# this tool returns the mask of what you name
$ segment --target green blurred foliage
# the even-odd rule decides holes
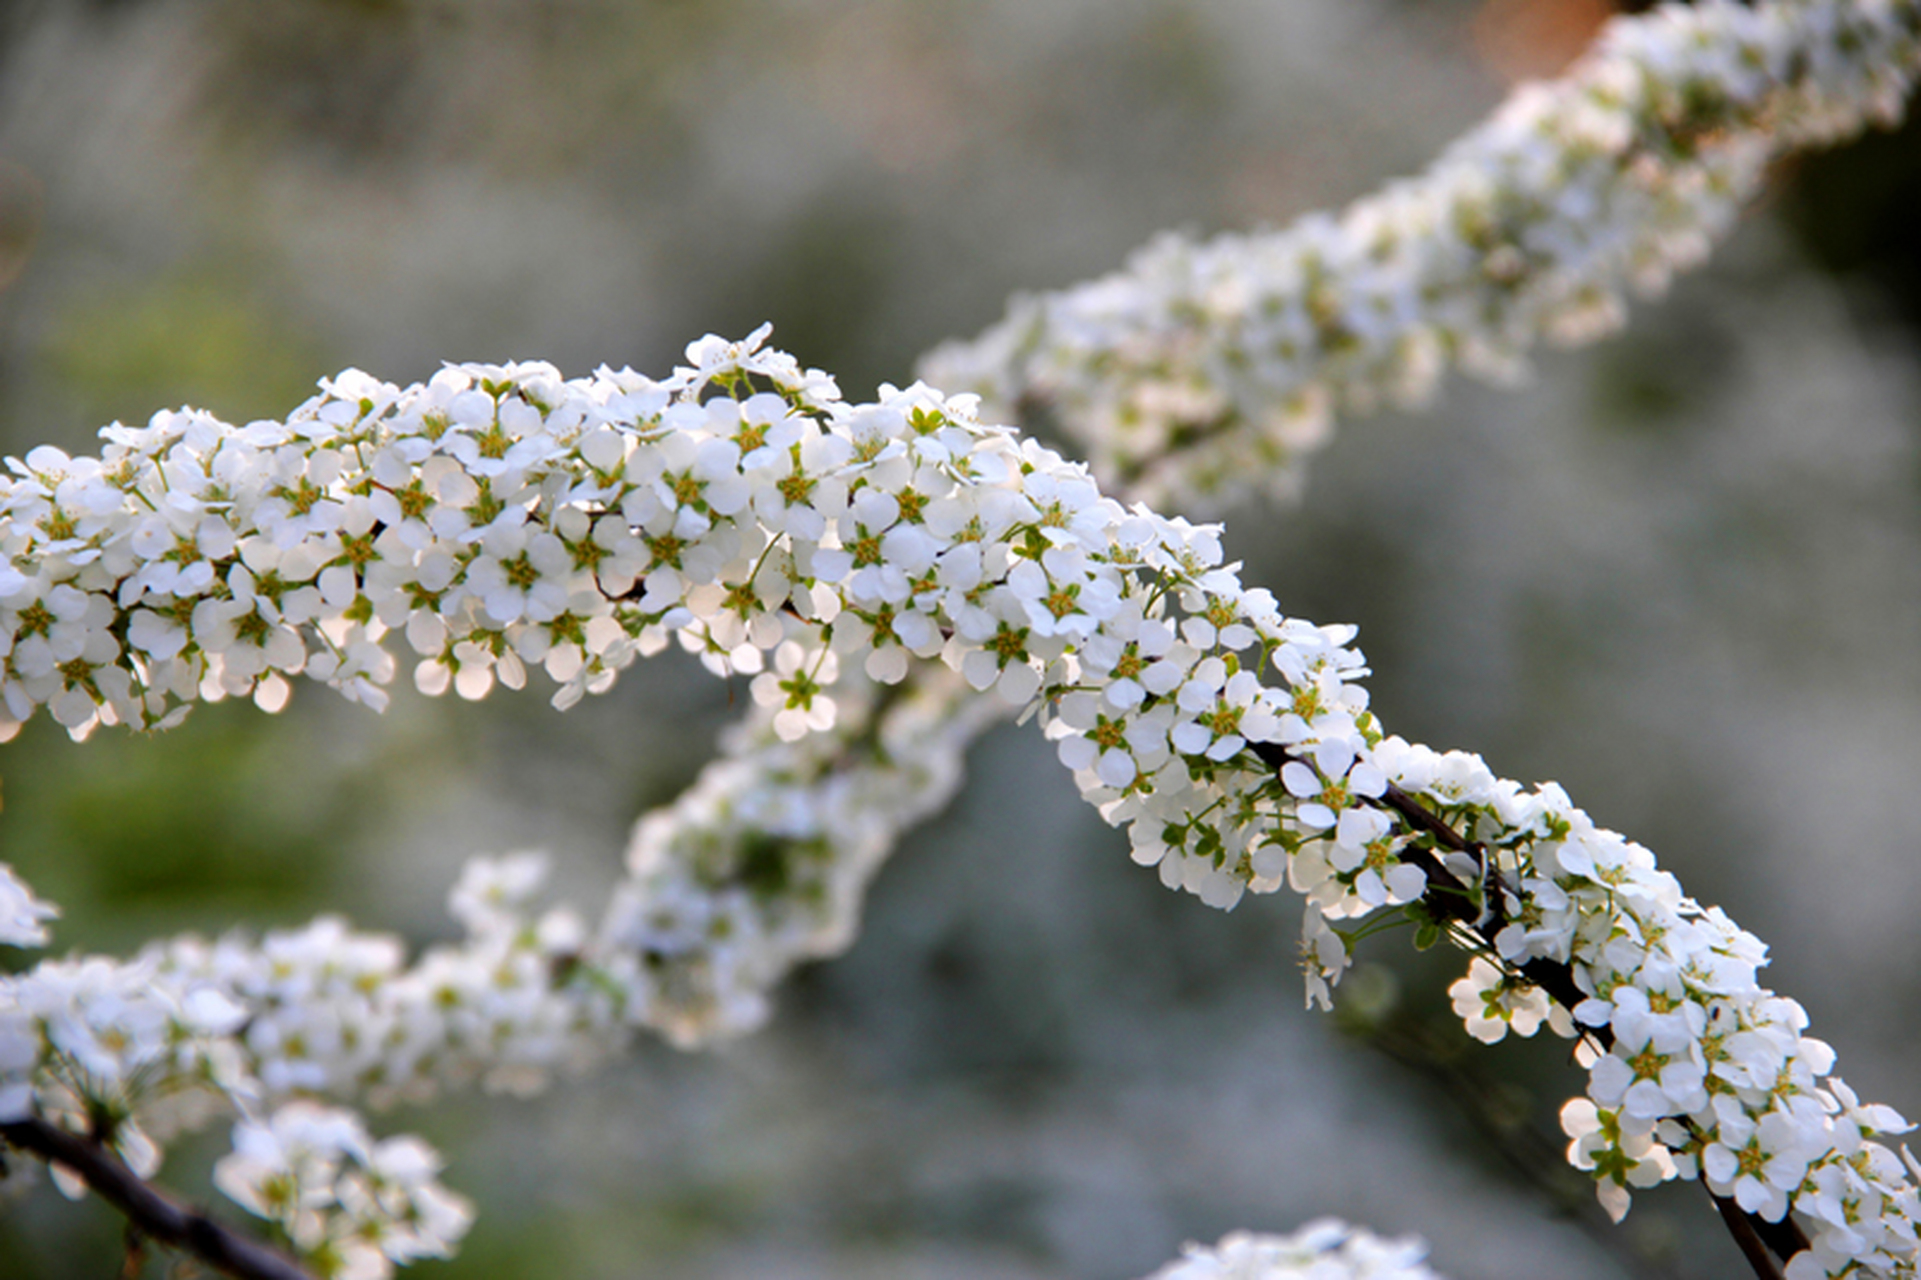
[[[59,928],[62,945],[121,953],[151,936],[156,926],[221,930],[240,920],[262,925],[295,922],[337,885],[341,870],[334,855],[351,820],[329,788],[300,785],[301,752],[289,746],[289,728],[245,705],[204,706],[165,739],[107,732],[84,744],[74,743],[52,722],[33,722],[0,760],[8,789],[5,843],[8,858],[55,902],[80,905]]]
[[[96,293],[73,303],[59,316],[43,352],[44,366],[76,413],[86,421],[144,423],[154,411],[191,404],[235,423],[266,416],[278,417],[311,394],[319,371],[328,368],[324,354],[310,337],[263,299],[257,285],[244,283],[235,274],[186,271]]]

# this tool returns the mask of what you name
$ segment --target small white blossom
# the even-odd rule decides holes
[[[57,908],[35,898],[28,887],[6,863],[0,863],[0,944],[21,947],[45,946],[49,938],[42,922],[59,914]]]

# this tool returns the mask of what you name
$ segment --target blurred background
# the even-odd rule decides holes
[[[1111,268],[1154,231],[1277,224],[1417,169],[1524,77],[1556,72],[1610,12],[1599,0],[14,0],[0,9],[0,451],[87,450],[99,425],[190,402],[233,420],[280,415],[345,365],[410,382],[449,360],[550,359],[572,375],[606,362],[664,375],[689,339],[774,322],[774,340],[864,397],[934,342],[990,323],[1011,291],[1064,285]],[[1432,1241],[1435,1266],[1456,1277],[1729,1276],[1742,1267],[1695,1185],[1644,1194],[1617,1231],[1561,1162],[1555,1108],[1581,1084],[1561,1042],[1475,1047],[1445,1008],[1460,956],[1415,953],[1400,932],[1367,943],[1339,1015],[1303,1014],[1290,900],[1249,900],[1226,916],[1163,889],[1079,801],[1037,734],[1006,729],[976,750],[966,793],[886,869],[851,953],[798,975],[766,1032],[706,1056],[654,1046],[532,1102],[462,1098],[376,1118],[439,1142],[482,1214],[457,1261],[419,1265],[421,1280],[997,1276],[1124,1280],[1234,1227],[1286,1230],[1324,1212]],[[1437,411],[1345,423],[1296,509],[1256,504],[1228,517],[1230,549],[1294,614],[1359,624],[1385,723],[1433,746],[1476,749],[1508,777],[1551,779],[1773,945],[1775,985],[1803,1001],[1860,1093],[1920,1114],[1921,874],[1911,800],[1921,755],[1921,234],[1921,129],[1790,164],[1715,261],[1590,351],[1546,354],[1518,392],[1453,382]],[[383,717],[306,686],[281,717],[211,705],[162,738],[107,731],[80,749],[43,717],[0,751],[0,855],[64,910],[55,948],[125,952],[161,932],[295,924],[327,909],[423,943],[453,934],[441,898],[469,853],[550,849],[562,897],[591,904],[614,878],[627,824],[689,782],[729,709],[729,689],[665,657],[563,717],[534,692],[476,706],[400,693]],[[119,1220],[41,1187],[0,1215],[0,1274],[26,1280],[119,1274]],[[206,1144],[177,1147],[164,1179],[203,1198]]]

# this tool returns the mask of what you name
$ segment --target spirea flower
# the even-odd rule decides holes
[[[446,1257],[473,1222],[472,1205],[436,1182],[441,1160],[425,1142],[411,1135],[375,1141],[352,1112],[296,1100],[263,1119],[243,1119],[234,1130],[232,1151],[215,1163],[214,1185],[244,1209],[275,1224],[308,1267],[327,1280],[385,1280],[398,1265],[425,1256]]]

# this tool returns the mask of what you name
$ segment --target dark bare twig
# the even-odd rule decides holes
[[[188,1253],[215,1270],[240,1280],[314,1280],[313,1276],[281,1252],[226,1227],[145,1182],[103,1146],[36,1116],[25,1120],[0,1123],[0,1140],[74,1171],[97,1194],[127,1217],[131,1231]]]
[[[1585,1178],[1564,1161],[1561,1144],[1532,1126],[1521,1112],[1503,1105],[1500,1086],[1462,1054],[1458,1041],[1447,1042],[1424,1026],[1396,1027],[1361,1016],[1343,1021],[1344,1029],[1409,1072],[1428,1078],[1435,1086],[1459,1102],[1470,1123],[1480,1131],[1490,1152],[1538,1190],[1564,1219],[1621,1262],[1623,1273],[1641,1280],[1681,1280],[1672,1263],[1634,1233],[1620,1231],[1595,1202]]]

